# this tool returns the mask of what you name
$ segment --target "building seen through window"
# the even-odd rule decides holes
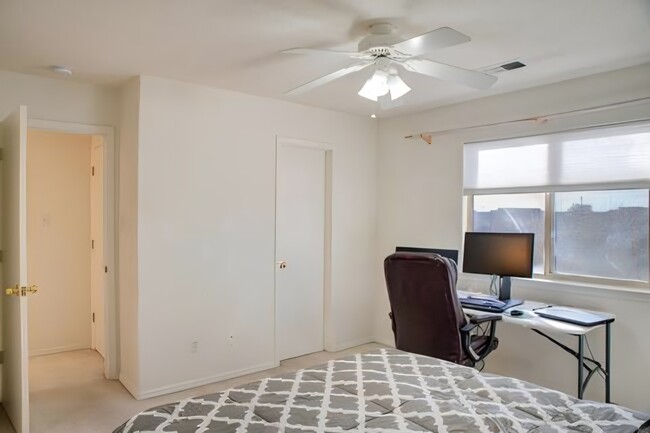
[[[548,258],[550,271],[557,274],[578,275],[626,280],[649,281],[649,229],[650,225],[649,206],[649,189],[624,190],[590,191],[542,193],[479,195],[474,196],[473,231],[535,233],[534,271],[538,274],[544,274],[545,245],[545,196],[550,193],[554,209],[551,222],[552,257]]]

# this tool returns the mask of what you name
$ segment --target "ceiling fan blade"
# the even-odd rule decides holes
[[[373,64],[372,61],[368,63],[357,64],[344,68],[340,69],[334,72],[311,81],[286,92],[284,94],[293,96],[302,94],[315,88],[352,73],[356,72]]]
[[[408,70],[439,79],[459,83],[480,90],[485,90],[492,86],[497,81],[497,77],[492,76],[484,73],[457,67],[423,59],[411,59],[403,62],[404,67]]]
[[[394,48],[403,53],[415,56],[420,56],[429,53],[438,49],[455,45],[467,42],[471,40],[469,36],[447,27],[443,27],[432,31],[401,42],[394,45]]]
[[[280,51],[280,53],[287,54],[303,54],[325,56],[343,58],[363,58],[368,57],[362,53],[354,52],[348,52],[331,50],[327,50],[307,48],[293,48],[289,49]]]

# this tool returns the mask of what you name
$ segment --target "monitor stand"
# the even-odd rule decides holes
[[[500,277],[499,291],[499,295],[498,299],[506,304],[505,305],[502,310],[506,310],[522,304],[523,304],[524,300],[512,299],[510,298],[511,288],[511,279],[509,276]]]
[[[506,303],[505,304],[503,308],[504,311],[519,305],[523,304],[524,302],[523,300],[515,299],[510,299],[506,301],[501,300]]]

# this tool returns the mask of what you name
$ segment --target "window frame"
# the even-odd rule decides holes
[[[544,244],[544,274],[534,273],[533,279],[561,282],[585,284],[593,284],[620,287],[632,289],[650,289],[650,281],[632,280],[574,274],[560,273],[554,272],[552,264],[555,232],[554,217],[554,194],[558,192],[619,190],[634,189],[647,189],[650,202],[650,182],[629,182],[625,183],[613,182],[612,183],[581,185],[573,185],[557,189],[549,190],[547,186],[545,190],[539,187],[527,188],[510,188],[483,190],[479,192],[472,191],[464,194],[466,200],[465,231],[472,231],[474,227],[474,200],[475,196],[502,194],[502,195],[522,193],[545,193],[544,224],[545,235]],[[648,241],[650,250],[650,235]]]

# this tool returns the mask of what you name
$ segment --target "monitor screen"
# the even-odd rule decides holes
[[[397,246],[395,251],[398,252],[424,253],[435,253],[452,260],[456,263],[458,262],[458,250],[442,249],[435,249],[427,248],[413,247]]]
[[[500,233],[478,232],[466,232],[463,259],[463,272],[479,274],[519,277],[532,277],[533,269],[533,257],[534,233]]]

